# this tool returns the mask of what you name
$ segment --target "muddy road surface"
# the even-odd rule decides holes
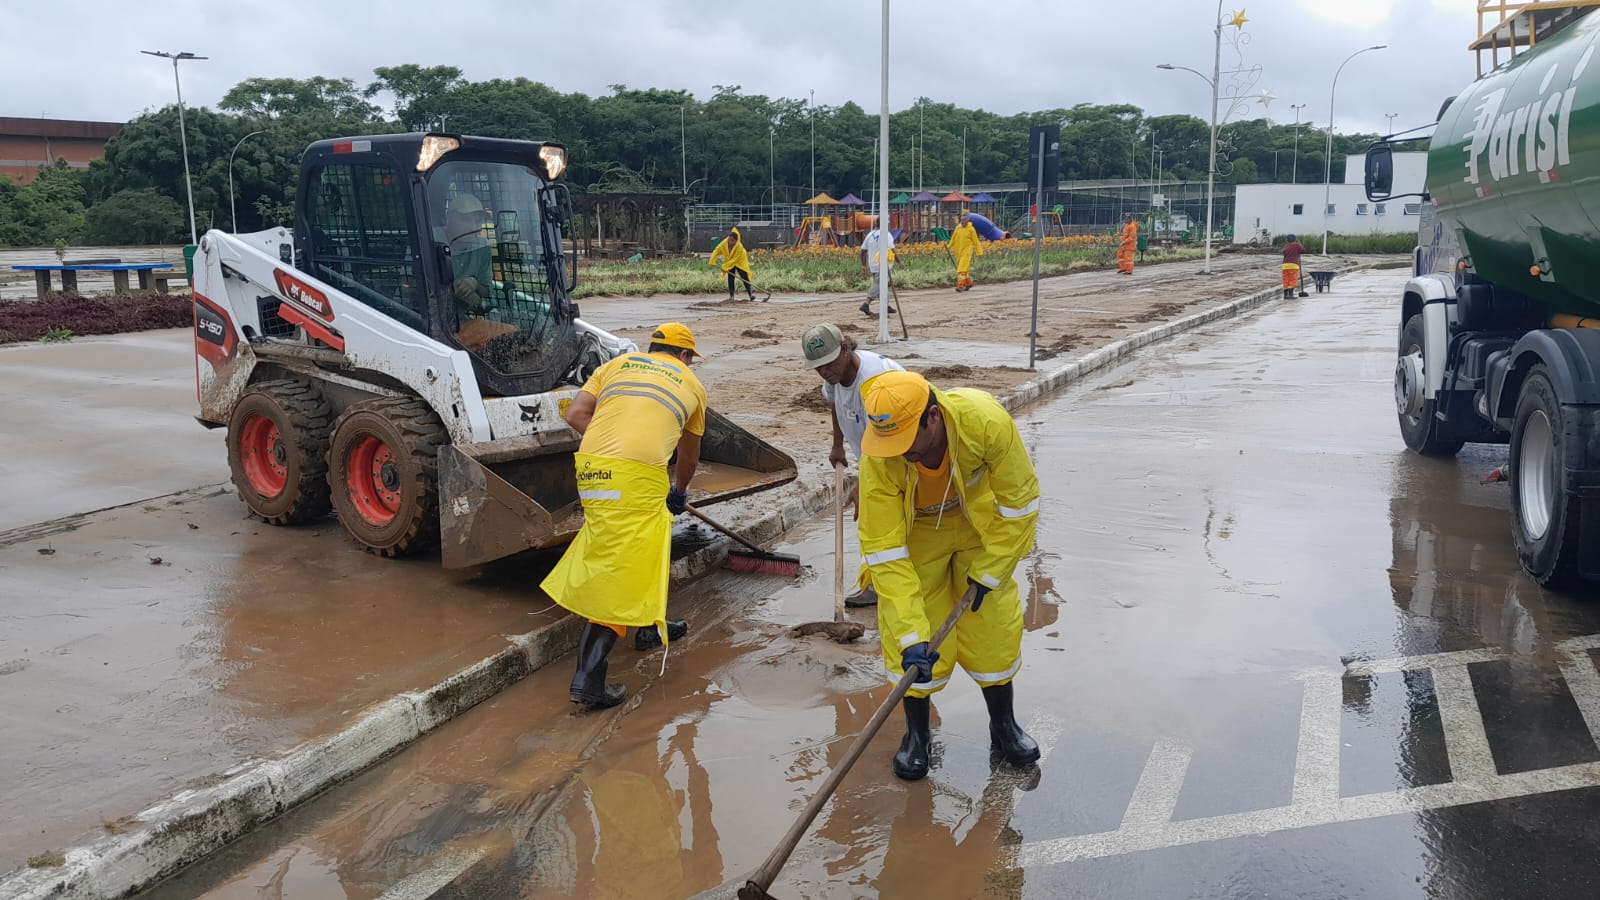
[[[1505,489],[1479,479],[1505,459],[1502,448],[1469,448],[1454,462],[1406,454],[1396,431],[1390,387],[1399,274],[1346,278],[1334,292],[1184,337],[1018,416],[1044,485],[1038,547],[1018,570],[1026,626],[1017,714],[1046,750],[1039,767],[1019,773],[990,762],[981,694],[959,676],[936,698],[934,771],[924,782],[900,783],[888,767],[903,726],[896,715],[841,787],[772,889],[785,897],[1190,897],[1415,898],[1592,897],[1600,887],[1600,790],[1600,681],[1590,649],[1600,645],[1600,609],[1592,598],[1546,594],[1520,574],[1510,547]],[[145,895],[149,897],[683,897],[718,888],[759,864],[888,691],[872,642],[853,647],[788,637],[788,626],[829,615],[832,522],[805,526],[786,545],[812,567],[797,581],[717,574],[672,600],[694,629],[666,658],[619,644],[612,666],[633,697],[617,710],[577,715],[566,699],[567,665],[539,672],[398,755]]]

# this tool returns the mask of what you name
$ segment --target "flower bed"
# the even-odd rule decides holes
[[[155,294],[137,294],[91,298],[75,295],[56,295],[44,300],[0,301],[0,344],[45,339],[59,340],[79,335],[112,334],[146,330],[190,326],[193,321],[193,300],[187,295]]]

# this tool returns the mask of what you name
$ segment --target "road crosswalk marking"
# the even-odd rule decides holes
[[[1181,821],[1171,820],[1193,750],[1185,743],[1167,737],[1156,741],[1119,827],[1112,831],[1024,843],[1017,860],[1022,867],[1038,867],[1277,832],[1590,787],[1600,786],[1600,761],[1501,775],[1497,770],[1467,668],[1468,664],[1506,660],[1506,653],[1490,649],[1474,650],[1350,663],[1345,669],[1300,672],[1304,693],[1292,800],[1288,806]],[[1441,715],[1452,781],[1351,797],[1338,797],[1342,678],[1430,670]],[[1600,676],[1588,652],[1600,648],[1600,634],[1564,640],[1556,649],[1559,666],[1593,739],[1600,747]]]

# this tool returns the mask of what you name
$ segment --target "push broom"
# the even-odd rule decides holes
[[[844,585],[843,464],[834,463],[835,508],[835,536],[834,618],[830,621],[807,622],[793,627],[790,632],[797,636],[804,636],[820,633],[825,634],[837,643],[850,643],[861,637],[865,632],[864,626],[845,618]]]
[[[768,551],[710,518],[694,507],[686,505],[685,510],[701,521],[730,538],[746,549],[730,548],[725,567],[731,571],[747,573],[768,574],[789,577],[797,576],[800,572],[801,562],[798,556]]]

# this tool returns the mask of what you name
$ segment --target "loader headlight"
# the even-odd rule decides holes
[[[442,156],[460,148],[461,144],[459,138],[430,134],[423,138],[418,162],[416,168],[418,172],[425,172],[432,168]]]
[[[559,178],[566,168],[566,148],[558,146],[546,145],[540,148],[539,155],[545,169],[547,179],[553,181]]]

